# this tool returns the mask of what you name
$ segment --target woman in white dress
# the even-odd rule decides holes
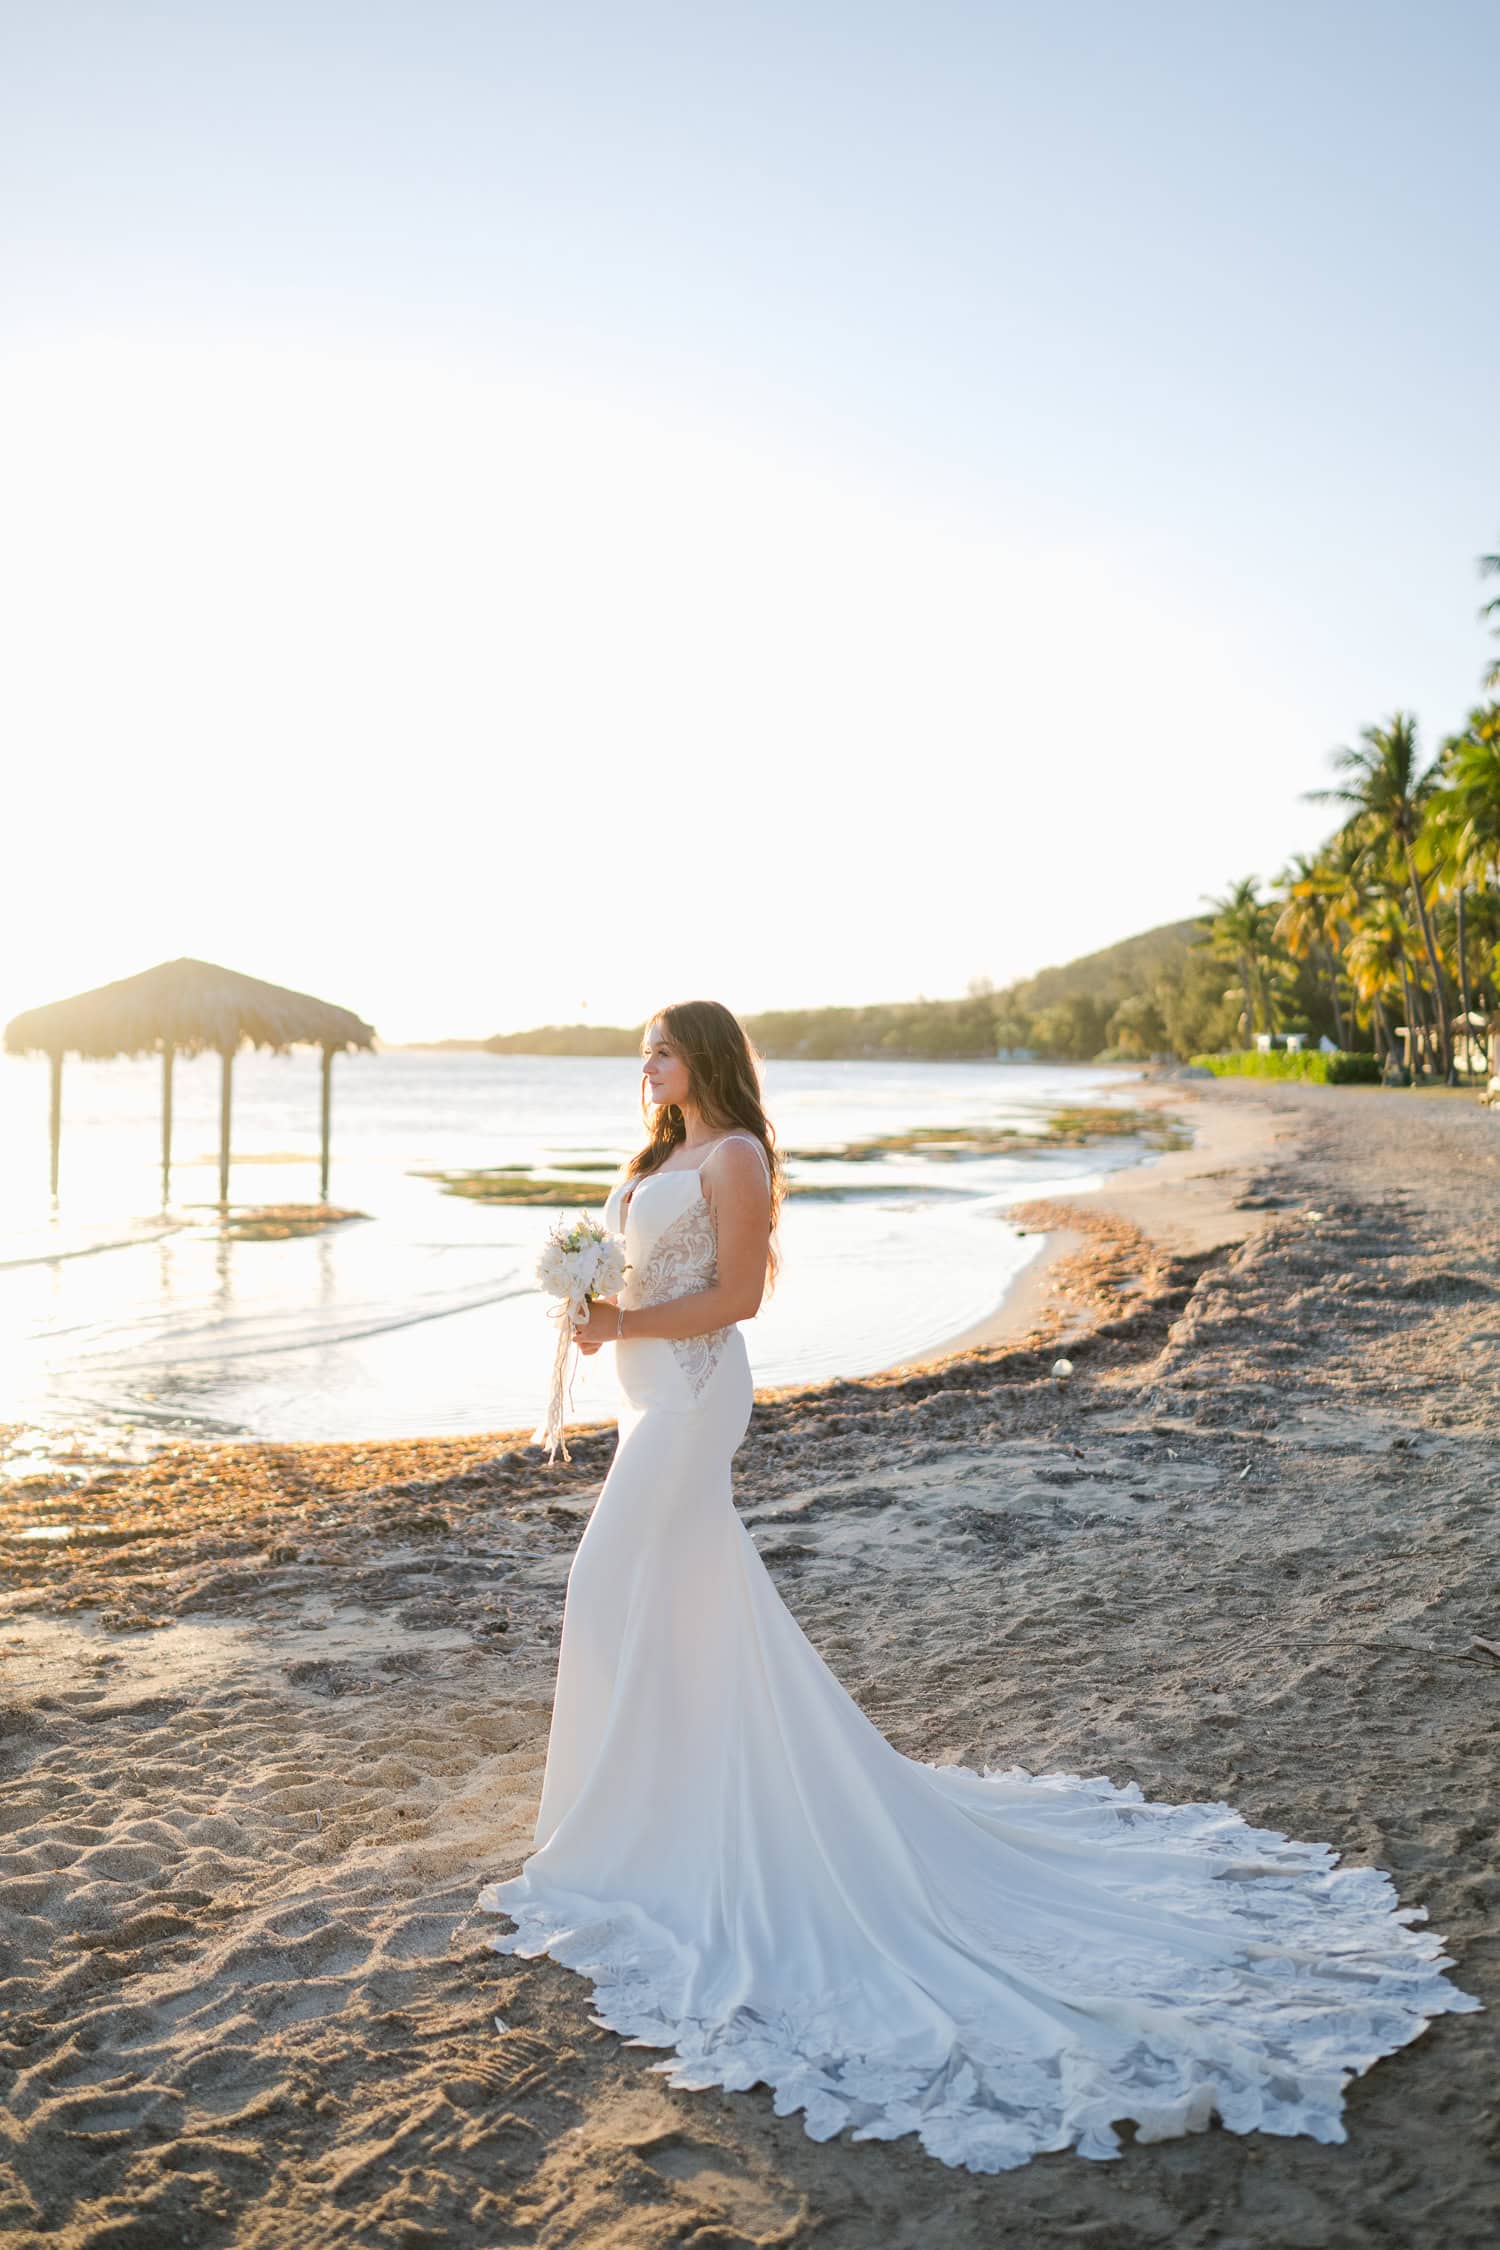
[[[515,1920],[496,1951],[553,1957],[592,1979],[597,2022],[673,2054],[658,2066],[677,2087],[773,2088],[778,2114],[801,2110],[810,2136],[918,2137],[932,2156],[982,2173],[1017,2166],[1044,2149],[1113,2156],[1121,2120],[1147,2141],[1223,2125],[1339,2141],[1344,2085],[1440,2014],[1479,2006],[1442,1975],[1449,1960],[1376,1868],[1336,1868],[1334,1851],[1251,1828],[1224,1804],[1157,1805],[1103,1779],[935,1767],[906,1758],[885,1740],[829,1672],[782,1602],[732,1504],[730,1461],[748,1426],[753,1387],[739,1322],[755,1315],[773,1259],[782,1178],[748,1040],[729,1010],[700,1000],[660,1010],[642,1049],[648,1139],[609,1197],[605,1223],[625,1235],[630,1269],[618,1302],[597,1302],[579,1336],[583,1349],[614,1348],[623,1398],[618,1449],[570,1572],[536,1848],[518,1876],[486,1887],[478,1904]]]

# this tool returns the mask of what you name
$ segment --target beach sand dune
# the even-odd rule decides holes
[[[933,2245],[1255,2246],[1488,2245],[1500,2238],[1500,1879],[1495,1864],[1500,1686],[1500,1118],[1444,1094],[1213,1085],[1162,1095],[1207,1130],[1193,1150],[1033,1222],[1068,1236],[1030,1301],[1031,1330],[919,1370],[763,1399],[737,1467],[743,1512],[793,1609],[876,1722],[912,1755],[1110,1775],[1162,1798],[1228,1798],[1250,1818],[1378,1862],[1433,1920],[1489,2014],[1447,2018],[1353,2087],[1343,2147],[1211,2133],[1093,2165],[1061,2155],[990,2180],[947,2171],[910,2144],[813,2144],[764,2094],[676,2093],[589,2015],[587,1987],[556,1965],[497,1958],[473,1896],[529,1848],[568,1562],[613,1442],[587,1433],[566,1470],[495,1438],[349,1447],[184,1447],[78,1485],[37,1478],[7,1505],[0,1661],[5,1926],[0,1933],[0,2239],[77,2250],[207,2246],[574,2246],[932,2250]],[[1077,1372],[1052,1378],[1060,1335]]]

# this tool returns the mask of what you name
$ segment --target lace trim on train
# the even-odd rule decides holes
[[[629,1286],[628,1305],[647,1306],[699,1292],[713,1284],[717,1275],[717,1240],[711,1210],[700,1194],[699,1199],[665,1227]],[[668,1341],[696,1399],[701,1395],[719,1363],[730,1328],[724,1327],[702,1334]]]
[[[485,1887],[477,1906],[514,1919],[516,1932],[489,1940],[492,1950],[529,1959],[545,1953],[592,1980],[596,2022],[642,2045],[676,2050],[654,2068],[682,2089],[772,2087],[778,2116],[801,2111],[809,2138],[823,2141],[849,2126],[857,2139],[895,2139],[914,2132],[933,2157],[984,2174],[1015,2168],[1039,2153],[1075,2146],[1082,2157],[1107,2158],[1119,2153],[1113,2123],[1129,2118],[1144,2142],[1203,2130],[1217,2112],[1227,2128],[1343,2142],[1343,2090],[1349,2078],[1419,2036],[1430,2017],[1480,2007],[1440,1973],[1449,1964],[1438,1937],[1408,1928],[1425,1910],[1400,1908],[1388,1876],[1373,1867],[1337,1868],[1331,1849],[1252,1829],[1226,1804],[1155,1805],[1104,1778],[986,1773],[998,1796],[1019,1789],[1065,1792],[1081,1821],[1068,1832],[1119,1846],[1122,1830],[1149,1830],[1151,1844],[1190,1845],[1199,1863],[1198,1880],[1150,1881],[1150,1904],[1191,1917],[1218,1908],[1242,1942],[1237,1958],[1196,1961],[1173,1949],[1122,1941],[1107,1968],[1088,1962],[1086,2006],[1100,2028],[1124,2005],[1148,2016],[1147,2028],[1113,2057],[1081,2044],[1040,2060],[997,2044],[982,2021],[964,2022],[940,2066],[919,2071],[881,2055],[847,2052],[835,2003],[763,2017],[744,2007],[724,2022],[692,2018],[681,2008],[694,1957],[636,1908],[533,1893],[526,1875]],[[994,1961],[1055,1987],[1068,1966],[1055,1952],[1022,1947],[1000,1926],[965,1933]]]

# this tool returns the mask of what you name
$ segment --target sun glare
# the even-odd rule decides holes
[[[1194,719],[1232,659],[1220,636],[1095,555],[1007,542],[1002,529],[688,423],[451,365],[183,339],[150,351],[101,338],[93,351],[20,355],[7,376],[9,561],[4,589],[16,653],[3,689],[9,739],[28,746],[14,779],[10,909],[30,940],[8,968],[4,1012],[191,950],[293,984],[332,983],[397,1037],[490,1028],[591,995],[594,1013],[631,1012],[667,957],[651,914],[653,865],[672,894],[712,840],[723,895],[745,901],[724,929],[694,911],[702,968],[750,1004],[814,985],[824,999],[909,989],[951,960],[951,986],[1025,941],[1026,915],[1055,879],[1022,841],[1057,799],[1042,747],[1063,737],[1088,770],[1098,841],[1074,840],[1080,862],[1107,844],[1109,803],[1128,804],[1134,755],[1197,754]],[[620,852],[618,880],[579,888],[557,863],[581,828]],[[785,886],[805,918],[767,931],[749,908],[768,880]],[[58,865],[68,868],[69,913],[49,913]],[[505,992],[481,953],[507,948]],[[1109,702],[1108,743],[1088,714]],[[590,917],[613,931],[604,960]]]

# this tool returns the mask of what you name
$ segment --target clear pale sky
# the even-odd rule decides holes
[[[1500,11],[1483,4],[876,0],[592,0],[201,0],[0,0],[0,734],[5,760],[0,1016],[186,952],[354,1005],[388,1038],[478,1034],[561,1017],[633,1022],[663,998],[710,992],[741,1008],[958,992],[976,975],[1001,981],[1199,907],[1202,896],[1318,840],[1327,749],[1403,705],[1433,745],[1463,719],[1487,658],[1475,557],[1500,541],[1495,129]]]

